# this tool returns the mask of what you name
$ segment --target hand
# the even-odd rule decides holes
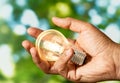
[[[88,23],[78,20],[71,18],[58,18],[54,17],[52,20],[54,24],[65,29],[69,29],[79,34],[78,38],[74,41],[75,40],[71,41],[75,43],[73,44],[81,48],[86,52],[87,56],[85,63],[81,66],[78,66],[70,62],[71,57],[73,56],[73,52],[72,49],[69,49],[66,53],[66,55],[61,56],[60,59],[53,64],[51,64],[40,59],[38,54],[34,46],[30,41],[26,40],[22,42],[23,47],[30,53],[31,53],[33,60],[39,68],[45,72],[46,73],[55,74],[59,74],[63,76],[69,80],[77,82],[94,82],[106,80],[111,80],[120,79],[119,76],[119,72],[118,63],[120,56],[119,57],[120,53],[119,51],[120,47],[117,43],[115,43],[99,30],[92,25]],[[42,31],[42,30],[35,28],[29,28],[28,31],[29,35],[30,35],[36,38]]]

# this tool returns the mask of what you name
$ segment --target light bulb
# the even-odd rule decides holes
[[[79,50],[68,41],[63,34],[56,30],[52,29],[44,31],[40,34],[39,35],[36,40],[36,47],[40,58],[46,61],[56,61],[60,58],[59,57],[63,55],[65,51],[72,47],[74,51],[74,54],[72,58],[71,57],[71,61],[75,63],[75,64],[82,65],[85,59],[86,55],[85,53]]]

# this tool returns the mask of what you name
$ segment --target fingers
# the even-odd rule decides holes
[[[63,56],[62,55],[58,61],[60,66],[61,65],[62,67],[62,65],[66,65],[68,62],[68,60],[69,62],[73,54],[73,50],[72,49],[68,49],[70,50],[67,50]]]
[[[38,65],[41,63],[39,57],[35,48],[33,46],[30,50],[30,52],[32,56],[32,58],[35,64],[36,63]]]
[[[78,20],[71,18],[63,18],[53,17],[52,20],[55,25],[56,23],[56,25],[66,29],[69,29],[76,32],[80,32],[87,29],[89,27],[91,27],[91,24]]]
[[[22,46],[30,53],[30,49],[35,46],[30,42],[31,41],[25,40],[22,42]]]
[[[28,34],[35,38],[37,38],[37,36],[43,31],[41,30],[40,29],[31,27],[32,28],[28,28],[27,33],[28,31]]]
[[[32,56],[32,58],[34,62],[40,69],[46,73],[50,73],[49,72],[50,65],[45,61],[44,61],[41,59],[40,58],[36,49],[34,48],[36,47],[32,47],[30,50],[30,52]]]
[[[41,59],[40,59],[37,51],[34,46],[30,41],[26,40],[22,42],[22,46],[32,55],[32,58],[35,64],[46,73],[49,73],[49,69],[50,65],[45,61],[44,61]]]
[[[66,77],[68,71],[67,70],[67,65],[71,58],[73,54],[73,50],[71,49],[69,49],[66,53],[66,54],[61,56],[58,61],[56,61],[51,69],[53,72],[53,70],[56,71],[63,76]]]

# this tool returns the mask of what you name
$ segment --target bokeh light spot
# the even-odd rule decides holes
[[[98,25],[102,23],[102,17],[98,15],[94,15],[91,19],[91,22],[96,25]]]
[[[3,6],[0,8],[0,18],[7,20],[9,20],[13,11],[13,7],[9,4],[7,4]]]
[[[22,7],[25,6],[26,2],[26,0],[16,0],[16,3],[17,5]]]
[[[4,44],[0,46],[0,63],[3,63],[1,64],[0,65],[0,70],[5,77],[10,78],[14,76],[15,65],[14,65],[11,55],[11,49],[8,45]]]
[[[39,21],[36,15],[32,10],[28,9],[26,9],[26,11],[25,9],[21,18],[21,22],[25,25],[37,27],[39,26]]]
[[[114,15],[116,12],[116,7],[110,5],[107,9],[107,13],[111,15]]]
[[[91,18],[92,16],[97,14],[97,11],[94,9],[90,9],[88,13]]]
[[[24,35],[26,32],[26,27],[23,25],[16,25],[13,31],[14,31],[15,34],[20,35]]]
[[[110,0],[110,5],[111,5],[115,7],[120,7],[120,0]]]
[[[0,0],[0,8],[7,3],[8,0]]]
[[[95,3],[97,6],[102,7],[107,7],[109,5],[109,1],[107,0],[96,0]]]
[[[65,3],[60,2],[56,4],[56,8],[58,11],[62,16],[66,16],[70,15],[71,10],[70,9],[69,5]]]
[[[91,22],[92,23],[96,25],[98,25],[102,23],[103,18],[99,15],[95,9],[91,9],[91,11],[90,9],[88,13],[91,18],[90,20]]]
[[[110,24],[106,27],[105,32],[105,34],[109,36],[112,40],[118,43],[120,42],[120,30],[118,25],[114,23]]]

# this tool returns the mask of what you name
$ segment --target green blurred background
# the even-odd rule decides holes
[[[33,62],[31,56],[25,51],[21,45],[21,42],[26,39],[30,40],[35,43],[35,40],[26,33],[27,28],[31,26],[33,27],[37,27],[41,29],[46,30],[52,28],[56,29],[60,31],[67,37],[72,38],[74,38],[78,35],[68,30],[64,30],[56,26],[51,22],[51,18],[54,16],[63,17],[71,17],[89,22],[95,25],[96,26],[107,35],[114,41],[118,43],[120,42],[120,0],[0,0],[0,83],[73,83],[69,81],[60,76],[56,75],[48,75],[44,74],[40,69],[39,70]],[[120,83],[119,81],[108,81],[106,82],[101,82],[104,83]]]

